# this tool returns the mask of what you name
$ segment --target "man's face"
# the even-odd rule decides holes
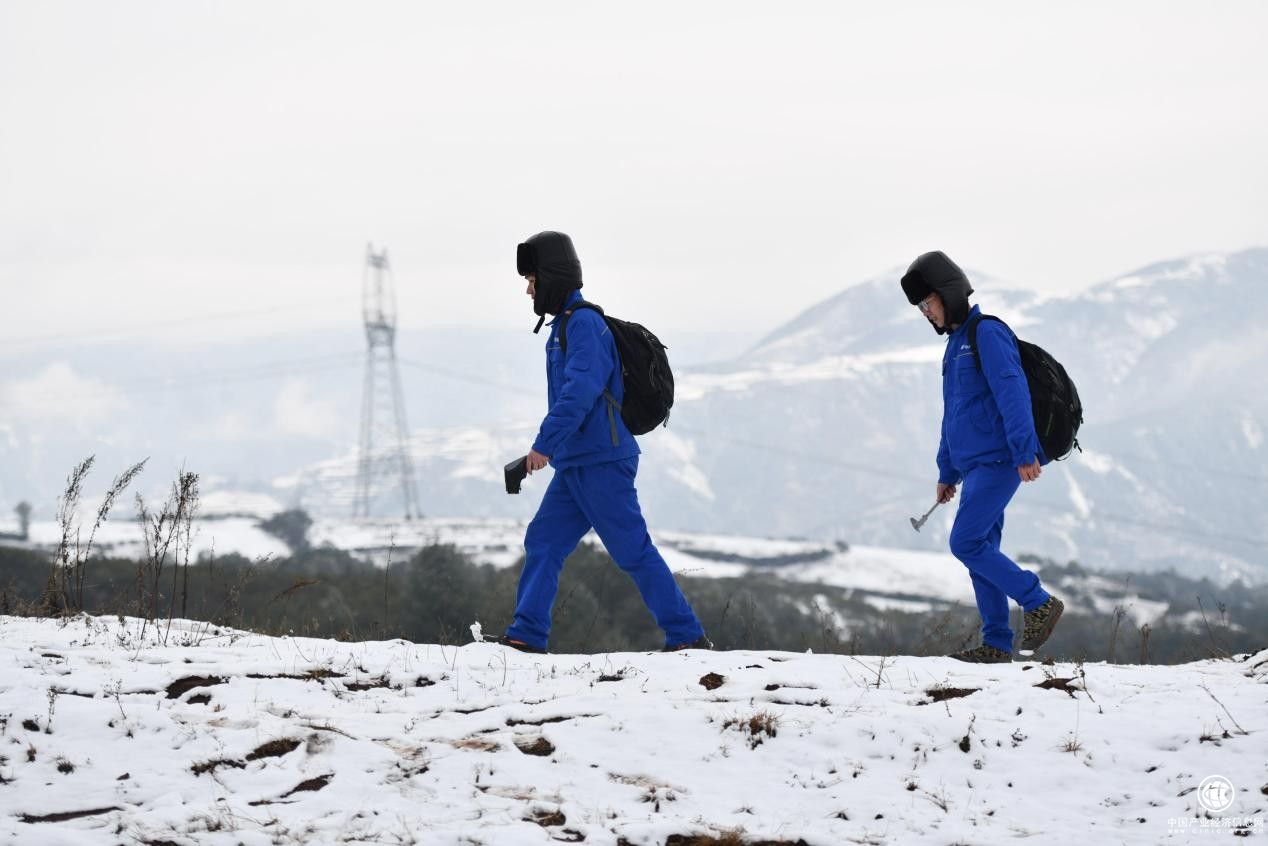
[[[533,272],[524,277],[527,283],[526,292],[530,299],[535,298],[536,275]]]
[[[920,311],[935,328],[945,328],[945,307],[940,295],[935,292],[930,294],[917,305]]]

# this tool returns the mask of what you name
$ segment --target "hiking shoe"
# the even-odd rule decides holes
[[[1000,650],[987,644],[983,644],[973,648],[954,653],[948,656],[957,660],[973,663],[1008,663],[1012,661],[1012,653]]]
[[[547,654],[547,650],[543,648],[537,648],[525,642],[511,638],[504,634],[497,638],[496,642],[501,645],[509,647],[525,653],[538,654]]]
[[[1062,601],[1053,595],[1043,604],[1030,612],[1024,612],[1024,620],[1023,639],[1020,649],[1029,650],[1038,649],[1050,636],[1064,609]]]
[[[661,652],[675,652],[690,649],[698,649],[709,650],[713,649],[713,644],[703,633],[700,638],[692,642],[673,645],[666,645]]]

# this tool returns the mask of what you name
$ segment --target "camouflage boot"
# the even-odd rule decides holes
[[[714,645],[703,633],[698,639],[693,642],[671,645],[668,644],[660,651],[665,652],[674,652],[692,649],[697,649],[712,650]]]
[[[1021,649],[1028,650],[1038,649],[1050,636],[1064,609],[1064,603],[1052,595],[1046,602],[1032,611],[1023,613],[1024,621],[1023,638]]]
[[[1012,653],[1000,650],[987,644],[983,644],[973,648],[954,653],[948,656],[957,660],[973,663],[1008,663],[1012,661]]]

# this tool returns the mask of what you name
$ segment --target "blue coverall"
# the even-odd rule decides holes
[[[603,317],[592,309],[576,309],[567,324],[566,356],[557,337],[559,318],[553,319],[546,347],[549,410],[540,428],[532,449],[548,457],[555,474],[525,535],[525,559],[518,586],[515,618],[505,635],[540,649],[547,648],[553,605],[564,560],[593,526],[617,566],[630,575],[670,646],[693,642],[703,635],[703,628],[650,537],[640,509],[634,484],[640,449],[604,390],[620,404],[624,395],[616,343]],[[566,301],[565,310],[583,299],[575,289]]]
[[[1008,328],[995,320],[979,321],[976,337],[982,365],[980,371],[968,339],[968,326],[980,317],[979,307],[973,306],[965,323],[950,334],[943,360],[944,415],[937,459],[940,484],[963,484],[950,539],[951,552],[969,569],[982,622],[982,643],[1011,653],[1014,633],[1009,625],[1009,597],[1030,612],[1049,599],[1036,574],[1023,569],[1000,551],[1005,509],[1021,483],[1017,468],[1035,462],[1048,463],[1035,432],[1029,391],[1015,339]]]

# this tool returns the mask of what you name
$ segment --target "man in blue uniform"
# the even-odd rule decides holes
[[[962,496],[950,537],[951,552],[969,569],[982,622],[982,645],[951,655],[959,660],[987,663],[1012,661],[1013,630],[1009,627],[1009,598],[1024,608],[1022,650],[1034,650],[1048,639],[1065,605],[1045,591],[1035,573],[1022,569],[1000,551],[1005,509],[1021,483],[1037,480],[1049,459],[1043,452],[1034,426],[1029,390],[1015,338],[1005,324],[982,319],[978,306],[969,307],[968,296],[974,292],[962,270],[940,250],[918,256],[901,280],[903,291],[939,334],[949,334],[943,361],[944,410],[937,459],[938,472],[937,501],[947,503],[955,496],[957,485],[962,486]],[[977,357],[971,345],[969,328],[976,325]]]
[[[573,307],[581,301],[582,273],[572,241],[566,234],[546,231],[533,236],[517,248],[517,270],[527,281],[526,293],[532,298],[539,331],[547,315],[554,315],[546,348],[549,409],[528,455],[527,469],[531,473],[550,465],[555,473],[526,532],[524,565],[519,579],[515,620],[498,642],[526,652],[545,653],[548,642],[552,609],[564,560],[593,526],[615,563],[631,577],[666,638],[665,651],[713,646],[647,531],[634,486],[640,448],[619,415],[624,392],[616,344],[604,318],[593,309]],[[566,354],[559,340],[560,316],[566,313]]]

